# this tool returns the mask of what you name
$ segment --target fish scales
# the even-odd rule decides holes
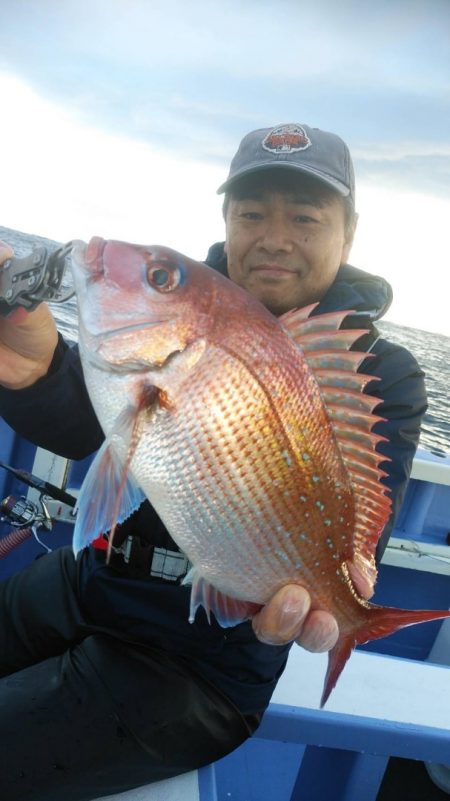
[[[172,535],[192,563],[191,620],[199,604],[212,611],[221,625],[233,625],[252,616],[280,587],[294,582],[308,588],[314,608],[329,610],[338,620],[339,641],[331,652],[322,702],[327,698],[355,644],[386,635],[403,626],[448,616],[450,612],[385,609],[368,603],[358,595],[349,572],[352,562],[372,576],[376,542],[391,512],[375,448],[380,439],[370,432],[377,417],[371,413],[372,400],[355,397],[368,381],[354,375],[364,356],[345,351],[362,332],[338,332],[346,312],[310,317],[311,308],[288,313],[278,320],[250,295],[210,269],[166,249],[93,239],[87,247],[79,244],[74,259],[74,278],[80,305],[80,350],[89,394],[107,438],[91,469],[82,490],[74,540],[76,549],[127,517],[147,496]]]
[[[173,421],[168,422],[172,432],[161,431],[160,436],[169,448],[171,435],[179,443],[181,431],[191,432],[198,420],[202,420],[202,431],[193,451],[195,461],[181,457],[179,468],[181,483],[174,488],[174,500],[157,508],[176,536],[182,537],[184,549],[193,563],[199,564],[203,575],[225,592],[237,597],[245,597],[245,583],[251,586],[251,600],[263,602],[274,592],[271,581],[286,583],[287,578],[298,581],[298,569],[286,553],[295,549],[295,556],[301,559],[304,570],[312,569],[318,559],[314,538],[302,541],[298,535],[298,495],[308,497],[310,525],[323,527],[323,514],[331,505],[325,498],[329,487],[312,479],[323,474],[324,466],[316,463],[313,453],[308,460],[297,460],[285,427],[296,428],[295,411],[298,406],[284,383],[271,375],[272,382],[277,381],[279,392],[278,415],[270,415],[270,387],[263,388],[255,370],[249,371],[244,359],[211,350],[211,357],[196,366],[196,378],[180,388],[188,413],[179,418],[180,431],[173,431]],[[205,512],[212,500],[216,509],[223,510],[206,544],[203,537],[195,537],[195,527],[201,528]],[[190,504],[192,533],[184,520],[171,514],[176,495],[180,504]],[[205,491],[194,506],[189,492],[193,475],[196,486],[205,486]],[[224,561],[222,544],[228,531],[232,533]],[[279,530],[293,532],[292,543],[275,533]],[[289,449],[293,454],[290,465],[281,454]],[[321,558],[322,563],[331,556],[327,547]],[[214,375],[220,365],[221,383]],[[313,409],[306,408],[310,421]],[[304,393],[299,387],[299,401]],[[235,570],[241,559],[241,570]]]

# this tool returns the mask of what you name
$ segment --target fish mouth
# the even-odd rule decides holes
[[[80,240],[74,240],[72,248],[72,257],[77,267],[83,271],[83,273],[93,276],[103,273],[103,255],[107,241],[100,237],[92,237],[88,244]]]
[[[103,263],[103,255],[107,242],[104,238],[94,236],[90,240],[84,251],[84,259],[86,266],[97,268],[101,267]]]

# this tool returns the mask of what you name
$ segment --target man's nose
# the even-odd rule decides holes
[[[265,225],[260,238],[260,246],[270,253],[273,253],[281,251],[288,252],[292,250],[292,240],[290,235],[289,228],[283,220],[279,218],[274,218],[265,220]]]

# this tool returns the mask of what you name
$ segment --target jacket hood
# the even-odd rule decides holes
[[[361,318],[373,323],[384,315],[391,304],[393,295],[391,286],[384,278],[363,271],[348,264],[340,266],[334,281],[314,312],[315,314],[348,309],[353,310],[352,318],[356,318],[359,326],[362,322]],[[228,275],[226,257],[224,253],[224,242],[212,244],[205,261],[206,264],[226,276]]]

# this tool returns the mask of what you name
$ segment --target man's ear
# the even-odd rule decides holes
[[[355,212],[352,222],[346,228],[344,243],[342,253],[341,263],[344,264],[348,262],[349,255],[352,247],[355,234],[359,217],[359,214]]]

